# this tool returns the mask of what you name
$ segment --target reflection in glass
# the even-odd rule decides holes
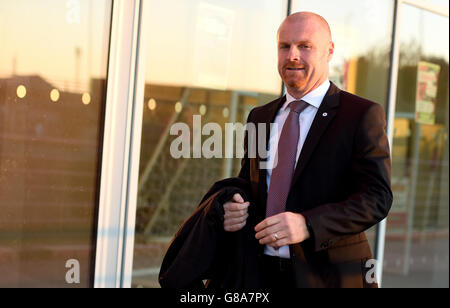
[[[99,157],[102,117],[105,101],[105,86],[111,5],[110,0],[43,1],[17,0],[13,1],[0,1],[0,216],[0,287],[87,287],[92,285],[94,247],[99,177]],[[66,279],[66,273],[76,264],[68,260],[76,260],[79,266],[80,281],[70,284]]]
[[[400,58],[392,156],[392,186],[394,194],[394,202],[387,223],[387,229],[383,281],[384,287],[449,287],[449,197],[448,193],[449,177],[449,161],[448,134],[449,130],[448,55],[448,19],[408,5],[402,5],[402,22],[400,30]],[[423,94],[434,104],[434,108],[423,108]],[[430,117],[420,117],[418,111],[425,111],[429,113]],[[424,66],[436,69],[423,75]]]
[[[91,97],[89,93],[84,93],[82,96],[82,101],[84,105],[89,105],[91,101]]]
[[[50,98],[53,102],[57,102],[59,99],[60,95],[58,90],[56,89],[52,89],[54,90],[51,90],[50,94]]]
[[[24,98],[26,95],[26,87],[23,85],[19,85],[17,88],[17,97],[22,98]]]
[[[141,152],[132,286],[159,287],[157,277],[163,256],[173,236],[180,226],[191,214],[204,194],[212,184],[222,178],[236,176],[240,168],[240,159],[204,158],[193,145],[187,154],[192,158],[174,159],[170,152],[170,144],[177,136],[170,135],[170,129],[173,123],[186,123],[192,136],[198,132],[194,126],[194,116],[200,116],[201,126],[210,123],[217,123],[225,132],[225,123],[245,123],[249,112],[253,107],[267,103],[280,95],[281,81],[278,75],[276,61],[276,32],[287,11],[287,1],[260,0],[200,1],[196,0],[178,1],[169,1],[145,0],[143,17],[148,20],[149,35],[145,38],[148,47]],[[222,139],[222,150],[228,141]],[[203,142],[210,136],[201,136]],[[167,18],[166,12],[170,12],[171,18]],[[193,158],[199,153],[200,158]]]

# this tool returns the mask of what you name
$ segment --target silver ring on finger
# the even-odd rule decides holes
[[[275,241],[279,240],[279,238],[276,232],[275,234],[274,232],[273,236],[275,239]]]

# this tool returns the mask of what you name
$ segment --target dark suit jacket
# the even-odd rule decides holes
[[[313,122],[300,154],[286,205],[286,211],[301,213],[307,220],[312,237],[300,244],[290,245],[291,257],[293,261],[297,287],[369,287],[364,278],[367,270],[365,263],[372,255],[364,231],[386,217],[392,203],[392,193],[390,187],[390,154],[388,140],[385,133],[385,117],[383,109],[380,105],[340,90],[332,83]],[[267,195],[266,170],[260,168],[262,157],[250,158],[246,146],[246,152],[238,178],[218,181],[204,197],[199,208],[203,207],[200,217],[216,217],[215,222],[223,213],[222,203],[238,190],[251,202],[247,224],[243,230],[233,233],[225,233],[219,219],[218,229],[209,230],[215,234],[213,241],[218,241],[212,253],[218,257],[208,260],[208,276],[211,286],[228,287],[258,287],[260,270],[258,264],[264,248],[254,237],[254,226],[265,219]],[[263,106],[254,108],[249,115],[248,123],[266,123],[264,145],[267,149],[270,124],[285,101],[284,96]],[[167,267],[174,262],[174,254],[180,260],[187,256],[183,253],[175,253],[172,248],[172,257],[165,260],[161,273],[168,273]],[[181,229],[179,233],[196,234],[198,242],[202,240],[202,227],[192,229]],[[204,258],[197,243],[184,247],[200,259]],[[217,210],[205,212],[204,201]],[[246,140],[256,138],[264,132],[257,130],[256,136],[246,136]],[[215,202],[214,195],[221,196],[220,202]],[[226,251],[219,250],[226,245]]]

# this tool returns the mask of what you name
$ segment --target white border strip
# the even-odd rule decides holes
[[[130,167],[128,177],[127,209],[126,216],[126,232],[124,236],[125,245],[123,255],[123,271],[121,287],[130,288],[133,274],[133,267],[135,232],[135,227],[137,203],[141,141],[143,116],[145,87],[146,57],[145,39],[147,32],[146,22],[142,16],[143,12],[145,12],[144,7],[145,1],[138,0],[136,4],[135,18],[137,29],[135,39],[137,44],[135,49],[136,53],[136,75],[134,85],[134,97],[129,98],[133,100],[133,108],[131,111],[133,115],[131,130],[131,141],[129,163]]]
[[[387,121],[387,134],[390,146],[391,156],[392,158],[395,112],[396,106],[397,86],[399,62],[399,52],[400,48],[399,39],[401,20],[401,7],[403,3],[401,0],[397,0],[395,3],[394,20],[394,25],[392,41],[391,66],[390,69],[390,78],[388,102]],[[376,274],[379,287],[382,287],[382,279],[384,259],[385,238],[386,232],[386,218],[377,225],[376,247],[375,249],[376,253],[375,257],[377,261]]]
[[[138,0],[115,0],[113,3],[112,24],[109,61],[108,66],[108,77],[102,163],[98,220],[94,287],[120,287],[122,283],[122,264],[124,243],[127,196],[128,169],[131,132],[132,110],[132,101],[134,86],[136,47],[136,4]]]

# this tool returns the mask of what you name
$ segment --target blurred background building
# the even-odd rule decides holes
[[[245,123],[249,111],[282,95],[283,89],[277,70],[276,31],[289,12],[312,11],[324,16],[330,24],[336,47],[329,78],[343,89],[377,102],[385,107],[392,150],[392,186],[395,197],[389,218],[367,232],[379,262],[378,275],[383,287],[449,287],[449,93],[448,89],[449,37],[449,2],[445,0],[193,0],[46,0],[0,0],[0,287],[158,287],[157,277],[162,258],[175,232],[193,211],[203,195],[215,181],[238,174],[241,160],[221,158],[172,158],[169,145],[177,137],[170,134],[171,125],[180,122],[187,123],[193,133],[193,115],[201,115],[202,124],[213,122],[224,128],[226,123]],[[73,259],[79,262],[80,280],[69,284],[66,275],[72,268],[66,262]],[[222,146],[233,144],[233,140],[224,138]]]

